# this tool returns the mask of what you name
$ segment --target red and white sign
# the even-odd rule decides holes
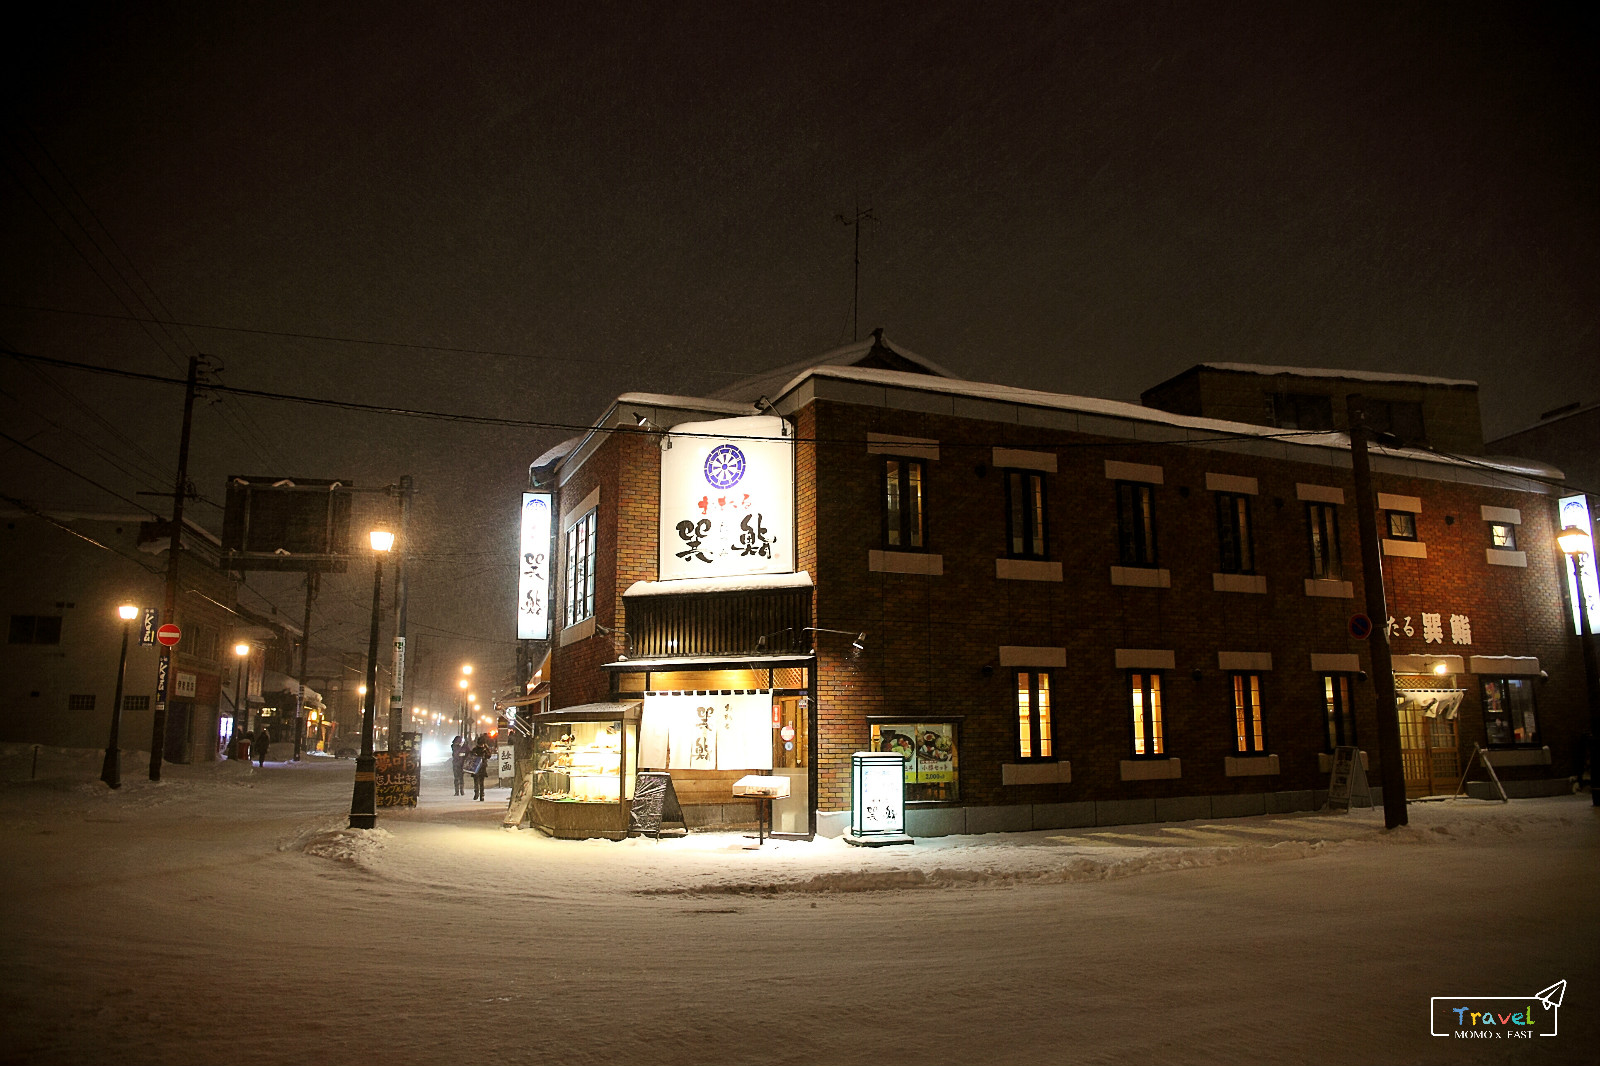
[[[179,644],[181,635],[180,627],[175,624],[170,623],[162,625],[157,631],[156,638],[159,643],[166,647],[174,647]]]

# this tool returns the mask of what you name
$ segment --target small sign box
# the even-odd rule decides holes
[[[1341,746],[1335,749],[1329,785],[1328,804],[1329,808],[1349,810],[1353,800],[1361,800],[1360,806],[1372,807],[1372,795],[1360,757],[1359,750],[1353,746]]]
[[[857,752],[852,755],[852,800],[850,832],[844,837],[848,843],[863,846],[878,846],[915,843],[905,832],[904,799],[904,757],[897,752]]]
[[[733,783],[732,795],[771,799],[787,799],[790,795],[790,782],[788,777],[759,775],[745,775]]]

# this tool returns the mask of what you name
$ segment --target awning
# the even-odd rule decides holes
[[[727,577],[635,582],[623,593],[624,597],[654,596],[659,595],[757,591],[793,588],[812,588],[813,582],[808,570],[791,573],[733,576]]]
[[[642,699],[621,702],[595,703],[571,706],[542,713],[529,718],[530,723],[572,721],[601,721],[619,719],[639,720],[642,708]]]
[[[1397,674],[1458,674],[1466,672],[1466,665],[1462,656],[1440,654],[1434,655],[1398,654],[1391,657],[1393,672]],[[1440,665],[1445,669],[1439,670]]]
[[[497,713],[512,708],[518,708],[542,703],[549,695],[552,685],[548,682],[539,682],[531,692],[524,696],[498,699],[493,703]]]
[[[784,655],[733,655],[710,654],[694,656],[625,659],[603,664],[602,668],[634,672],[691,668],[702,669],[714,669],[765,668],[809,665],[815,662],[815,657],[808,653],[795,653]]]

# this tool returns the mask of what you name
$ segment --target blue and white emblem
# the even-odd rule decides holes
[[[724,443],[712,450],[705,462],[704,473],[706,481],[716,489],[725,490],[733,487],[740,481],[746,470],[746,458],[740,449],[730,444]]]

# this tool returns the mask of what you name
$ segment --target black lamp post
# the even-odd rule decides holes
[[[238,667],[233,705],[233,725],[230,758],[240,758],[240,742],[242,738],[242,729],[248,728],[248,715],[245,690],[245,669],[251,649],[250,643],[240,642],[235,644],[233,649],[238,661]],[[248,763],[249,755],[242,756]]]
[[[368,536],[375,555],[375,567],[369,639],[366,688],[363,704],[361,751],[356,761],[356,770],[349,824],[350,828],[370,829],[376,826],[376,807],[374,736],[374,713],[383,555],[393,547],[394,533],[384,530],[372,530]]]
[[[1561,549],[1571,558],[1574,570],[1577,593],[1575,599],[1580,622],[1579,630],[1587,700],[1590,714],[1590,753],[1591,766],[1595,765],[1594,745],[1600,738],[1600,701],[1597,697],[1598,682],[1593,635],[1590,624],[1587,597],[1584,581],[1584,558],[1592,553],[1593,543],[1589,534],[1575,526],[1567,526],[1557,537]],[[1594,776],[1591,771],[1591,795],[1594,806],[1600,807],[1600,788],[1595,787]]]
[[[132,620],[138,615],[139,608],[134,605],[121,605],[117,611],[123,621],[121,645],[108,743],[104,758],[101,779],[112,789],[120,788],[120,723],[129,635]]]

